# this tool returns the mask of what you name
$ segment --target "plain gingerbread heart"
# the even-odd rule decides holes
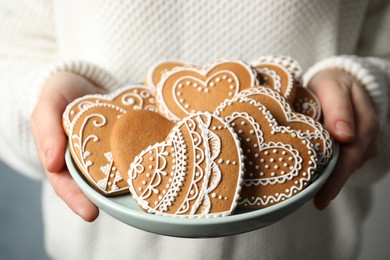
[[[144,110],[133,110],[125,114],[117,121],[112,130],[110,137],[110,145],[115,163],[119,171],[127,175],[127,172],[131,163],[138,154],[149,146],[155,144],[155,143],[164,141],[174,125],[174,123],[168,120],[159,114],[155,112]]]

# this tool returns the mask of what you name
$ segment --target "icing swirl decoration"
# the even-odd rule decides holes
[[[105,138],[106,133],[110,131],[114,124],[120,116],[127,112],[122,108],[109,104],[98,103],[93,106],[90,106],[79,112],[73,121],[70,127],[69,138],[69,148],[71,155],[86,179],[102,193],[108,195],[120,194],[127,191],[127,184],[121,173],[116,169],[108,141]]]
[[[197,218],[208,217],[218,217],[231,214],[236,207],[242,183],[243,173],[242,155],[239,142],[236,135],[228,124],[221,118],[206,112],[200,112],[183,119],[173,128],[166,141],[149,147],[143,151],[136,157],[131,165],[128,174],[130,191],[137,202],[146,212],[162,215],[177,217],[193,217]]]
[[[288,103],[292,104],[295,98],[296,92],[296,87],[293,76],[288,70],[281,66],[277,64],[267,63],[262,63],[254,66],[257,70],[260,76],[260,82],[265,85],[269,87],[282,95],[286,99]]]
[[[290,73],[291,73],[295,80],[296,81],[300,81],[300,79],[302,75],[302,69],[298,61],[288,56],[278,55],[268,55],[266,56],[262,56],[260,57],[255,61],[251,63],[255,66],[261,64],[276,64],[283,67],[284,68]]]
[[[108,94],[96,94],[86,95],[75,100],[67,106],[66,110],[64,111],[62,120],[65,132],[68,133],[71,124],[73,120],[77,115],[81,111],[95,105],[100,103],[107,104],[113,104],[126,110],[136,110],[145,109],[150,111],[157,112],[157,108],[155,102],[155,98],[153,92],[149,89],[144,86],[140,85],[131,85],[118,89],[118,90]]]
[[[109,139],[110,134],[113,127],[118,120],[129,111],[140,110],[147,110],[156,111],[154,95],[151,91],[143,86],[128,86],[106,95],[88,95],[77,99],[68,105],[63,115],[63,126],[69,138],[69,149],[73,159],[82,173],[89,183],[93,185],[98,191],[107,196],[116,195],[128,192],[127,174],[124,175],[117,169],[110,146]]]
[[[310,89],[302,87],[298,87],[296,97],[293,105],[294,109],[298,112],[306,115],[309,116],[318,122],[321,118],[321,108],[320,103],[317,97],[316,96]]]

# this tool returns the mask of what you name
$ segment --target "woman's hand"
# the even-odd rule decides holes
[[[365,162],[378,154],[379,146],[378,138],[380,127],[375,111],[366,90],[357,80],[353,75],[341,70],[327,70],[319,73],[310,81],[309,86],[312,91],[316,94],[320,101],[322,108],[324,120],[324,125],[334,139],[341,144],[340,155],[334,171],[319,193],[315,196],[314,201],[315,207],[321,210],[327,207],[331,201],[335,198],[347,181],[357,168],[361,167]]]
[[[30,123],[33,135],[36,145],[40,161],[45,170],[49,181],[57,194],[72,210],[86,221],[92,221],[96,219],[99,213],[98,209],[82,192],[73,180],[69,173],[65,164],[64,156],[67,142],[67,138],[62,126],[62,115],[67,105],[75,99],[86,94],[95,93],[102,93],[103,89],[98,87],[79,75],[68,72],[59,72],[50,77],[46,82],[32,115]]]

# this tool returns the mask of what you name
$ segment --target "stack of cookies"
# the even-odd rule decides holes
[[[332,156],[333,144],[329,134],[321,124],[321,110],[319,102],[313,93],[301,86],[301,68],[295,60],[284,56],[265,56],[250,64],[238,59],[227,59],[205,66],[201,66],[175,61],[159,62],[148,71],[144,85],[129,86],[107,95],[91,95],[82,97],[69,104],[63,116],[64,129],[68,135],[70,153],[87,181],[103,194],[109,196],[130,192],[142,209],[149,213],[178,217],[218,217],[232,214],[236,208],[261,209],[274,205],[287,199],[302,191],[314,181]]]

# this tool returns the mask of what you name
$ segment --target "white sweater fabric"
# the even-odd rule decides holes
[[[5,0],[0,2],[0,87],[2,99],[0,103],[0,158],[21,173],[43,181],[43,200],[46,250],[53,259],[293,259],[353,259],[359,254],[361,226],[370,206],[370,185],[389,170],[389,131],[390,37],[390,2],[386,0],[334,0],[328,1],[314,0],[154,0],[66,0]],[[356,76],[366,87],[380,119],[382,127],[382,153],[355,173],[339,195],[326,210],[319,212],[309,203],[290,216],[271,226],[245,234],[216,239],[184,239],[159,236],[127,226],[102,212],[94,223],[85,223],[69,209],[54,193],[39,165],[33,140],[29,128],[29,119],[40,91],[47,76],[58,71],[73,71],[111,90],[125,84],[142,82],[148,68],[154,63],[163,59],[178,59],[199,64],[205,64],[221,58],[238,57],[250,62],[260,56],[272,54],[288,55],[298,60],[306,72],[305,83],[319,71],[326,68],[342,68]]]

